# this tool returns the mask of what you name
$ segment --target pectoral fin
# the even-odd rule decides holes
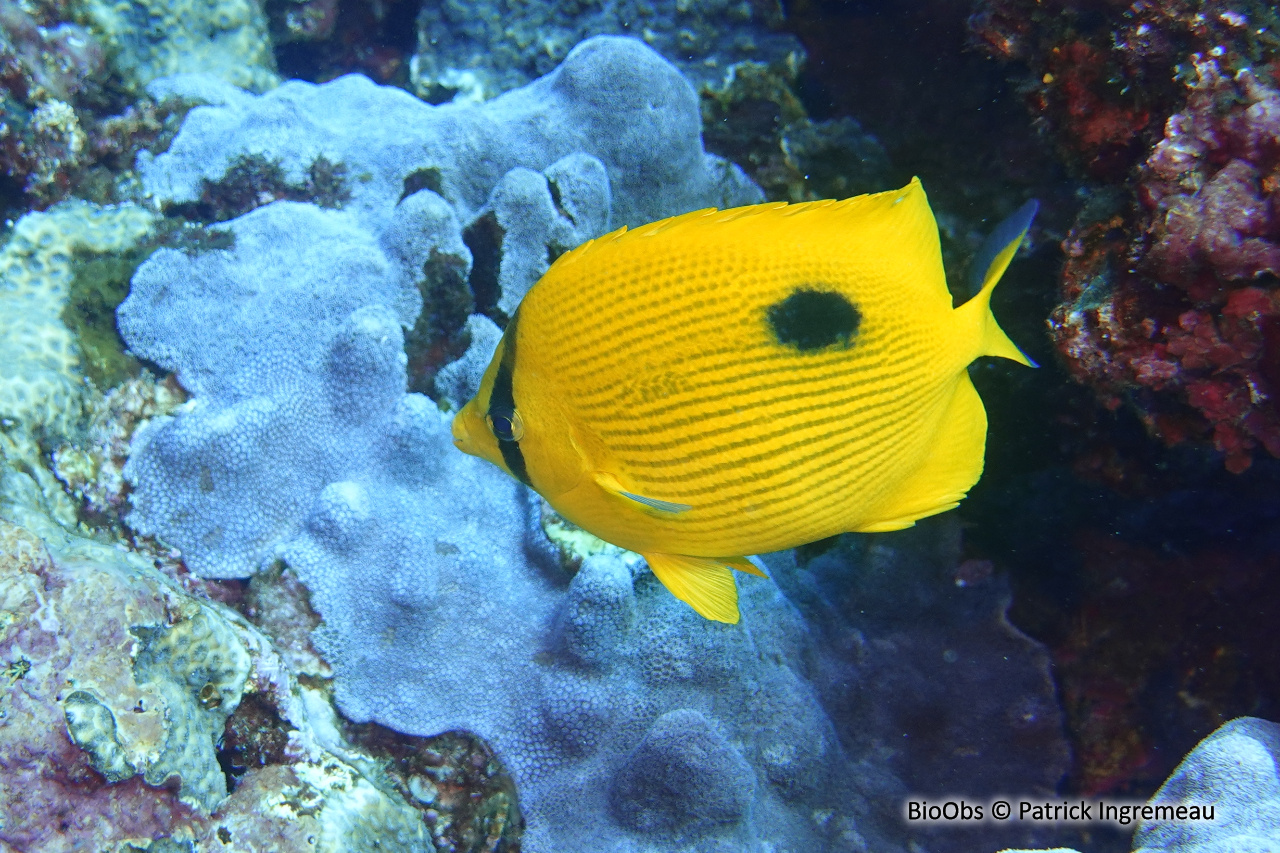
[[[600,487],[611,494],[657,511],[669,514],[675,514],[687,511],[691,509],[690,505],[662,500],[637,494],[626,490],[614,475],[604,472],[595,472],[594,479]]]
[[[731,563],[737,568],[737,561],[654,553],[642,554],[655,575],[674,596],[690,605],[694,610],[707,619],[733,624],[738,622],[740,617],[737,602],[737,592],[732,572],[725,563]]]

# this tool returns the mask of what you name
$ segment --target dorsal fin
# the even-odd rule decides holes
[[[928,220],[921,228],[936,242],[936,227],[919,179],[914,177],[908,185],[896,190],[856,196],[841,200],[821,200],[797,203],[771,202],[726,209],[705,208],[629,229],[625,226],[587,242],[560,256],[552,265],[547,274],[576,264],[600,251],[616,244],[656,236],[677,228],[712,228],[726,223],[747,220],[760,220],[759,224],[765,228],[773,218],[789,218],[825,210],[834,215],[837,211],[853,219],[865,216],[877,217],[905,202],[910,204],[900,215]]]

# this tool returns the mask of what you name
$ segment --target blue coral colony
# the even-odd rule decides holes
[[[895,187],[883,147],[853,122],[788,124],[788,158],[835,129],[848,171],[843,190],[783,185],[716,154],[705,93],[774,80],[744,60],[792,70],[803,51],[768,2],[422,3],[410,91],[349,73],[322,84],[280,79],[272,40],[346,41],[350,3],[220,2],[0,3],[0,149],[8,230],[0,261],[0,850],[368,851],[565,853],[919,850],[941,839],[901,820],[902,793],[967,768],[1048,805],[1070,761],[1047,649],[1010,628],[999,583],[952,585],[954,517],[892,537],[838,537],[829,549],[779,550],[842,530],[892,530],[956,504],[982,472],[987,422],[966,367],[982,354],[1027,361],[994,321],[988,300],[1035,212],[1030,204],[996,229],[973,263],[972,299],[953,308],[944,283],[934,216],[919,182]],[[1151,802],[1105,818],[1142,821],[1134,846],[1183,853],[1264,847],[1279,835],[1278,726],[1247,717],[1226,724],[1195,748]],[[1223,56],[1198,68],[1197,118],[1170,122],[1164,152],[1136,185],[1222,199],[1275,198],[1275,145],[1249,146],[1278,115],[1272,85]],[[1204,246],[1242,207],[1222,208],[1168,259],[1193,251],[1221,261],[1275,242],[1266,229]],[[1274,314],[1274,283],[1250,274],[1228,304]],[[1247,17],[1225,8],[1198,32],[1264,35]],[[1168,342],[1112,312],[1114,330],[1143,338],[1135,365]],[[1159,29],[1168,4],[1134,4],[1125,26]],[[1264,437],[1272,401],[1259,393],[1241,424]],[[1183,330],[1217,353],[1206,313]],[[379,724],[378,744],[353,741],[349,722]],[[1042,85],[1094,97],[1095,90],[1046,73]],[[577,536],[548,505],[569,520],[634,553]],[[1187,216],[1135,237],[1197,231]],[[642,39],[620,36],[638,16],[655,22]],[[1226,389],[1247,373],[1242,361],[1214,381]],[[777,582],[734,583],[765,568]],[[816,193],[855,198],[788,204]]]
[[[610,542],[640,552],[667,589],[708,619],[734,623],[740,618],[732,569],[762,575],[746,555],[785,549],[848,531],[891,531],[955,506],[982,473],[987,416],[965,369],[979,355],[997,355],[1030,364],[999,328],[989,308],[990,295],[1028,229],[1035,205],[1026,206],[995,230],[975,297],[953,310],[942,265],[936,224],[918,179],[902,189],[847,200],[702,211],[601,237],[560,258],[525,297],[500,342],[478,393],[452,422],[455,443],[538,490],[564,517]]]

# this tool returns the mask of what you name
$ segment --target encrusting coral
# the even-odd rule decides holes
[[[433,850],[421,811],[406,802],[385,778],[356,769],[370,760],[340,740],[326,700],[299,689],[266,638],[230,609],[196,597],[136,555],[79,537],[55,535],[47,542],[29,530],[0,519],[0,698],[0,843],[33,850],[154,849],[167,838],[188,851],[322,850],[326,851]],[[227,722],[244,699],[271,709],[284,745],[267,765],[247,768],[232,790],[217,753]]]
[[[46,457],[84,439],[87,411],[97,409],[99,398],[85,382],[82,372],[82,340],[65,320],[78,269],[84,257],[125,253],[151,233],[156,215],[136,205],[102,206],[71,200],[44,212],[31,212],[16,222],[0,252],[0,426],[0,502],[27,507],[39,505],[41,513],[57,518],[66,529],[76,528],[78,511],[44,461]]]
[[[1138,4],[1090,15],[1074,0],[1032,4],[1021,0],[987,0],[970,23],[976,37],[991,54],[1027,62],[1033,74],[1028,102],[1073,165],[1104,186],[1096,188],[1064,244],[1063,301],[1049,320],[1053,337],[1072,375],[1095,388],[1107,407],[1132,406],[1152,432],[1172,444],[1188,439],[1211,440],[1232,472],[1245,471],[1258,449],[1280,456],[1280,288],[1280,82],[1275,63],[1278,19],[1273,6],[1244,0]]]
[[[1127,249],[1107,236],[1119,223],[1111,221],[1080,229],[1067,241],[1066,301],[1050,319],[1055,337],[1073,372],[1093,383],[1114,406],[1122,399],[1135,399],[1152,429],[1171,442],[1204,434],[1207,428],[1231,471],[1244,470],[1258,445],[1280,457],[1280,411],[1273,400],[1280,394],[1280,290],[1273,285],[1280,270],[1280,242],[1273,210],[1280,188],[1273,174],[1280,165],[1280,93],[1246,70],[1229,79],[1214,60],[1199,61],[1185,110],[1169,117],[1165,134],[1139,170],[1138,221],[1146,234]],[[1121,268],[1127,250],[1132,271]]]

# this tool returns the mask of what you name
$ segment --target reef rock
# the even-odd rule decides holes
[[[246,853],[268,850],[372,851],[390,849],[430,853],[434,850],[421,812],[405,802],[383,778],[356,770],[363,758],[338,740],[327,704],[296,685],[266,638],[231,610],[196,596],[134,554],[46,527],[47,538],[0,519],[0,745],[0,848],[39,851],[173,849]],[[268,766],[246,768],[233,790],[217,753],[228,720],[246,699],[270,710],[284,747]]]
[[[782,4],[670,0],[643,3],[629,0],[566,4],[515,3],[505,0],[463,3],[452,1],[424,5],[418,19],[418,51],[411,61],[410,70],[416,92],[432,103],[452,99],[479,101],[522,85],[552,70],[581,41],[601,34],[634,35],[674,64],[696,84],[722,84],[734,65],[745,60],[794,68],[801,63],[804,53],[796,37],[780,30],[783,20]]]

